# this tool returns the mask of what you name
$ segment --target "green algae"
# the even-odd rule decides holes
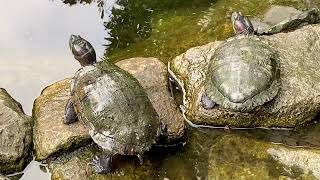
[[[233,35],[230,19],[230,16],[233,11],[240,11],[251,17],[261,16],[267,9],[273,5],[281,5],[292,6],[301,10],[306,10],[306,6],[303,0],[257,1],[253,0],[231,1],[225,1],[221,0],[213,1],[200,1],[190,0],[186,1],[178,0],[173,2],[156,0],[151,1],[149,0],[139,1],[120,1],[125,10],[114,10],[113,14],[114,16],[110,22],[106,24],[107,29],[110,29],[111,39],[108,40],[112,41],[107,50],[106,55],[111,61],[116,62],[123,59],[134,57],[156,57],[166,63],[176,56],[182,53],[191,47],[200,45],[217,40],[223,40]]]

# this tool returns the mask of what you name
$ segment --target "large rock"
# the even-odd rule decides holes
[[[3,174],[11,173],[23,170],[23,169],[30,159],[30,151],[32,143],[32,119],[28,116],[24,114],[21,104],[16,101],[9,95],[5,89],[0,88],[0,173],[5,173]]]
[[[63,124],[66,103],[70,96],[70,80],[66,79],[53,84],[49,86],[44,89],[39,97],[35,100],[33,109],[34,125],[34,142],[36,159],[41,160],[45,159],[54,154],[57,153],[68,150],[72,150],[88,141],[89,141],[90,137],[86,128],[79,122],[68,125]]]
[[[233,112],[217,107],[211,110],[207,110],[202,107],[200,100],[204,90],[203,84],[209,61],[213,55],[216,48],[223,42],[219,41],[214,42],[201,46],[189,49],[188,51],[177,57],[170,64],[171,73],[179,83],[185,90],[184,103],[186,116],[190,123],[198,125],[225,126],[225,125],[237,127],[295,127],[304,124],[313,119],[320,110],[320,84],[319,80],[320,76],[320,25],[310,25],[289,33],[281,33],[269,36],[261,36],[261,39],[267,43],[276,50],[279,56],[277,60],[280,66],[280,75],[281,87],[276,97],[271,101],[252,111],[247,113]]]
[[[259,141],[251,138],[233,135],[226,135],[217,139],[215,144],[211,148],[208,158],[208,179],[289,179],[320,179],[320,152],[319,150],[304,148],[296,148]]]
[[[39,97],[35,100],[33,114],[35,120],[34,133],[34,140],[36,159],[39,160],[45,159],[52,155],[56,155],[64,151],[70,151],[82,145],[91,139],[88,132],[80,121],[69,125],[62,124],[65,112],[65,106],[70,96],[70,80],[66,79],[53,84],[44,89]],[[167,89],[166,78],[166,68],[159,60],[152,58],[136,58],[121,61],[117,63],[117,65],[132,74],[141,84],[145,89],[149,97],[161,120],[166,127],[165,142],[171,143],[172,142],[183,137],[185,130],[184,120],[182,114],[179,110],[170,96]]]
[[[184,136],[185,128],[184,119],[182,114],[179,109],[175,103],[174,99],[170,95],[168,90],[168,86],[167,79],[168,79],[167,68],[162,62],[155,58],[130,58],[116,63],[116,65],[125,70],[134,76],[139,82],[145,90],[153,106],[158,114],[161,121],[166,127],[165,137],[167,142],[172,142],[183,137]]]
[[[111,173],[106,175],[95,173],[95,171],[90,163],[92,162],[92,157],[99,151],[94,145],[90,145],[90,146],[82,148],[78,150],[67,155],[62,156],[55,160],[50,162],[49,167],[51,174],[51,180],[71,180],[75,179],[80,180],[90,180],[94,179],[97,180],[110,179],[114,180],[121,179],[149,179],[155,172],[152,166],[148,160],[145,160],[143,165],[138,165],[137,159],[118,159],[115,167],[115,171]]]

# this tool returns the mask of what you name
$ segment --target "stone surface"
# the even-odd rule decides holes
[[[183,137],[185,132],[185,128],[184,119],[182,114],[172,98],[169,93],[168,88],[167,78],[168,78],[167,72],[167,68],[162,62],[155,58],[132,58],[130,59],[123,60],[115,64],[117,65],[131,74],[138,80],[147,93],[149,98],[155,109],[158,114],[161,121],[165,126],[166,131],[164,135],[168,143],[172,142],[178,139]]]
[[[32,142],[32,120],[29,116],[25,115],[20,103],[16,101],[9,95],[5,89],[0,88],[0,173],[5,173],[3,174],[11,173],[23,170],[23,169],[30,159],[30,150]]]
[[[278,94],[272,101],[261,106],[250,112],[246,113],[233,112],[217,107],[211,110],[207,110],[203,109],[200,102],[201,96],[204,92],[203,83],[208,65],[208,63],[218,45],[222,43],[221,41],[214,42],[201,46],[192,48],[174,59],[171,63],[170,68],[181,86],[185,88],[184,104],[185,106],[185,113],[189,121],[197,125],[225,126],[226,125],[236,127],[296,127],[305,123],[313,119],[320,110],[320,85],[319,81],[320,75],[320,51],[320,25],[310,25],[289,33],[281,33],[269,36],[263,36],[260,38],[277,51],[279,57],[278,62],[280,66],[280,77],[281,87]]]
[[[302,11],[300,11],[292,7],[284,6],[273,6],[264,14],[263,21],[265,23],[266,23],[271,26],[279,23],[283,20],[298,14],[302,13]]]
[[[320,152],[319,150],[304,148],[296,148],[259,141],[251,138],[233,135],[226,135],[217,139],[215,144],[211,148],[209,153],[208,168],[208,179],[238,179],[236,178],[245,179],[289,179],[287,178],[296,179],[320,179]]]
[[[144,161],[144,165],[138,165],[137,159],[118,159],[115,167],[115,171],[109,174],[104,175],[95,173],[94,169],[90,164],[94,155],[95,155],[98,150],[94,145],[87,146],[89,147],[82,148],[65,156],[62,156],[55,160],[49,163],[49,169],[52,175],[51,178],[53,180],[75,180],[73,179],[82,180],[89,180],[116,179],[122,180],[131,179],[148,179],[153,176],[155,172],[149,161]]]
[[[66,79],[55,83],[49,86],[44,89],[39,97],[35,100],[33,110],[33,116],[35,121],[34,126],[34,141],[36,160],[43,160],[56,153],[60,153],[61,151],[72,150],[77,147],[78,147],[91,139],[86,128],[79,122],[74,123],[69,125],[64,124],[63,121],[65,112],[65,108],[67,101],[70,97],[70,79]]]

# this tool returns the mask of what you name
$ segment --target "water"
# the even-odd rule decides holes
[[[0,81],[0,86],[6,89],[15,99],[21,103],[26,113],[31,115],[33,101],[40,93],[44,87],[60,79],[72,76],[79,66],[70,53],[68,45],[68,39],[71,34],[79,34],[89,40],[94,46],[99,57],[103,56],[105,49],[103,45],[108,43],[104,38],[108,35],[106,32],[96,4],[78,4],[71,7],[59,1],[37,0],[31,0],[25,1],[14,0],[10,1],[6,1],[5,5],[0,7],[0,21],[3,24],[0,30],[0,70],[1,74]]]
[[[79,66],[70,53],[68,46],[68,41],[70,34],[79,34],[91,42],[96,50],[98,57],[103,57],[107,55],[109,59],[115,62],[129,57],[146,56],[157,57],[166,62],[193,46],[204,44],[211,41],[224,39],[233,34],[229,21],[231,12],[235,10],[240,10],[251,16],[259,16],[269,7],[273,4],[291,5],[302,10],[306,8],[302,0],[259,1],[253,0],[234,1],[214,0],[119,0],[116,5],[116,0],[108,0],[105,9],[103,19],[97,3],[83,0],[79,3],[69,0],[64,3],[59,0],[54,1],[44,0],[10,0],[0,7],[0,21],[3,25],[0,29],[0,86],[6,89],[15,99],[21,103],[26,113],[31,115],[33,101],[40,93],[43,88],[56,81],[67,77],[71,77]],[[222,130],[194,129],[188,129],[187,145],[179,150],[168,154],[162,154],[152,160],[158,171],[157,176],[163,178],[168,177],[172,179],[179,178],[183,172],[185,179],[194,179],[206,176],[208,172],[204,170],[208,164],[207,160],[211,146],[215,144],[215,138],[234,133],[238,136],[253,137],[265,141],[286,144],[292,146],[301,146],[320,147],[319,134],[319,125],[313,124],[303,131],[246,130],[226,132]],[[23,179],[49,179],[50,176],[42,165],[33,160],[24,171]],[[112,11],[113,6],[117,9]]]

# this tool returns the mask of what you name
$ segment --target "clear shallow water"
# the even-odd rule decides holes
[[[44,87],[60,79],[72,76],[79,67],[78,63],[72,57],[68,47],[68,41],[70,34],[80,34],[91,42],[95,48],[99,57],[104,56],[106,47],[103,45],[110,43],[105,38],[109,39],[112,43],[107,53],[113,61],[117,61],[124,58],[139,56],[151,56],[160,57],[164,62],[193,46],[217,39],[222,39],[231,35],[231,28],[228,15],[234,10],[240,10],[252,16],[260,14],[275,1],[264,1],[260,4],[254,0],[237,1],[185,0],[134,0],[130,1],[122,0],[118,4],[125,6],[125,10],[117,10],[113,12],[117,18],[111,19],[110,14],[116,0],[111,1],[102,20],[96,3],[88,4],[69,1],[69,4],[65,4],[59,0],[55,1],[43,0],[31,0],[25,1],[13,0],[6,1],[6,5],[0,7],[0,21],[3,25],[0,29],[0,87],[7,89],[12,96],[22,104],[27,114],[31,115],[33,101]],[[153,160],[159,171],[158,177],[178,177],[184,170],[185,176],[194,179],[198,177],[205,177],[207,172],[202,171],[207,165],[207,160],[210,148],[215,142],[215,138],[229,133],[222,130],[215,130],[201,129],[199,130],[189,130],[187,145],[180,150],[168,154],[162,154]],[[278,143],[282,143],[293,146],[305,146],[320,147],[319,134],[319,128],[313,126],[309,129],[300,132],[267,130],[253,130],[231,131],[231,133],[259,138],[261,140]],[[25,170],[22,179],[49,179],[49,174],[41,170],[38,162],[32,161]],[[302,1],[282,0],[275,2],[281,4],[289,4],[303,9]],[[109,21],[108,30],[105,29],[104,23]]]
[[[107,35],[96,4],[79,4],[71,6],[65,4],[60,1],[38,0],[31,0],[25,1],[15,0],[5,1],[5,5],[0,6],[0,21],[2,25],[0,29],[0,37],[1,41],[0,46],[0,87],[6,88],[12,96],[21,103],[26,113],[31,115],[33,101],[40,93],[44,87],[56,81],[71,76],[80,67],[71,55],[68,45],[68,41],[70,34],[80,34],[91,42],[95,48],[99,57],[103,56],[105,48],[106,40],[104,39]]]

